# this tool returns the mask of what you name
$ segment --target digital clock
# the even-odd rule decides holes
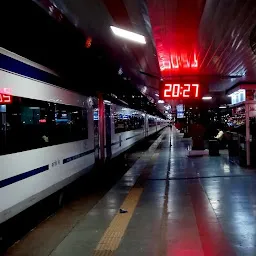
[[[11,104],[12,102],[12,97],[10,88],[3,88],[1,89],[0,90],[0,105]]]
[[[164,82],[160,84],[160,98],[163,99],[195,99],[199,98],[200,90],[200,85],[197,83],[174,83]]]

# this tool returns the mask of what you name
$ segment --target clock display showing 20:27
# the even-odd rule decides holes
[[[162,97],[165,99],[180,99],[178,98],[184,99],[195,98],[193,99],[199,98],[199,94],[200,86],[198,83],[165,83],[163,84]]]

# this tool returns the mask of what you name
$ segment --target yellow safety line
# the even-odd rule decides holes
[[[101,256],[105,255],[106,256],[113,255],[114,251],[118,248],[122,238],[131,219],[135,210],[137,204],[143,191],[143,188],[132,188],[122,205],[121,208],[126,210],[129,212],[122,214],[120,214],[116,215],[105,232],[94,252],[93,256]]]
[[[123,203],[120,209],[124,209],[129,212],[121,214],[120,213],[116,215],[103,235],[94,252],[93,256],[109,256],[113,255],[115,251],[119,246],[122,238],[132,217],[140,198],[144,188],[139,184],[135,184],[128,194]],[[151,159],[153,161],[158,157],[159,153],[153,154],[157,147],[161,141],[165,133],[164,131],[158,138],[152,146],[150,147],[149,152],[152,152]],[[148,167],[141,175],[145,174],[146,175],[150,174],[149,167],[150,169],[149,165]]]

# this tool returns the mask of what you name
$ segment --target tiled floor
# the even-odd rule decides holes
[[[58,226],[57,219],[47,222],[47,229],[52,228],[52,236],[47,239],[53,239],[52,250],[47,250],[44,233],[46,229],[42,225],[35,229],[41,231],[34,237],[33,232],[19,243],[11,248],[7,255],[53,255],[70,255],[74,256],[83,255],[168,255],[181,256],[185,255],[198,256],[233,256],[237,255],[250,256],[256,255],[256,176],[254,171],[241,168],[236,165],[229,163],[226,156],[187,158],[187,149],[191,143],[189,139],[184,139],[175,130],[171,132],[168,127],[143,155],[123,177],[102,199],[88,214],[81,215],[78,222],[67,232],[61,234],[59,230],[63,225]],[[121,214],[119,210],[122,204],[126,207],[136,206],[135,211]],[[40,241],[40,232],[45,239]],[[170,137],[172,142],[172,147],[170,147]],[[136,194],[136,198],[130,197]],[[66,225],[70,225],[68,219]]]

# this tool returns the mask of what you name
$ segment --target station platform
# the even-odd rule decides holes
[[[229,162],[226,156],[219,156],[187,157],[187,150],[191,144],[191,140],[183,138],[175,129],[166,128],[158,134],[157,138],[150,146],[135,162],[118,182],[90,209],[85,209],[92,199],[78,201],[74,204],[67,205],[54,216],[46,220],[8,250],[6,255],[66,256],[95,255],[153,255],[160,256],[164,255],[183,256],[232,256],[239,255],[248,256],[256,255],[256,176],[254,170],[246,169]]]

